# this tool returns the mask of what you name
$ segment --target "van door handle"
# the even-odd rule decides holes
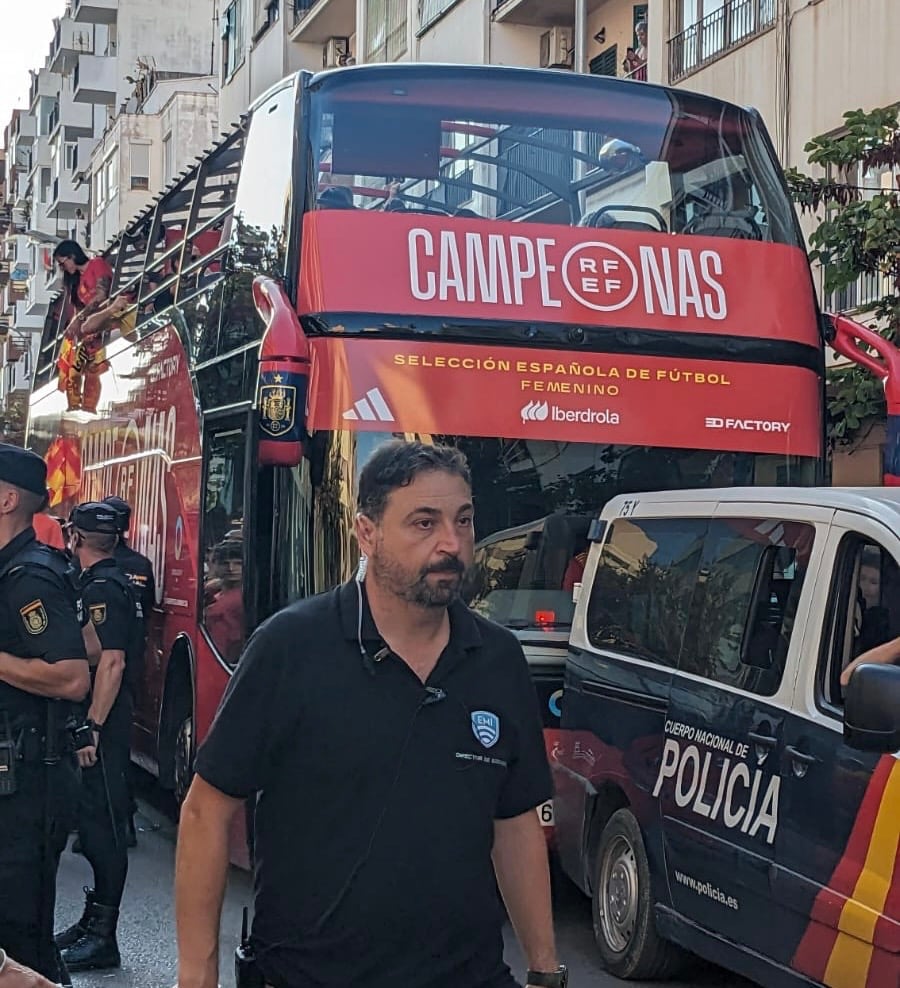
[[[755,743],[768,748],[774,748],[777,743],[777,738],[772,735],[750,731],[747,736]]]
[[[789,745],[785,747],[785,751],[790,758],[795,761],[807,765],[814,764],[819,761],[818,757],[802,751],[794,746]]]

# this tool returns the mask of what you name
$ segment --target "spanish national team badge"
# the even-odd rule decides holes
[[[48,627],[48,616],[44,606],[41,600],[37,599],[19,610],[22,617],[25,627],[29,634],[36,635],[43,633]]]
[[[471,712],[471,722],[474,735],[485,748],[492,748],[500,738],[500,726],[499,719],[496,714],[486,711],[480,710]]]
[[[296,390],[294,386],[282,384],[280,380],[281,375],[276,374],[273,379],[278,383],[261,385],[259,393],[260,427],[268,435],[278,438],[293,428],[295,419],[296,397]]]
[[[107,614],[107,607],[105,603],[89,604],[90,619],[94,625],[101,625],[105,622]]]

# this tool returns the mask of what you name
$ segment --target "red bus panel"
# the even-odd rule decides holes
[[[801,249],[784,245],[698,236],[686,236],[357,210],[323,210],[304,216],[299,302],[300,313],[357,312],[514,321],[566,323],[715,334],[798,342],[820,349],[821,343],[807,258]]]
[[[558,351],[429,342],[320,338],[312,340],[312,379],[308,423],[310,430],[343,429],[484,436],[736,451],[815,457],[821,455],[820,380],[812,370],[791,366]]]

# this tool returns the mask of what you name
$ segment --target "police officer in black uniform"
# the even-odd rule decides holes
[[[103,499],[103,503],[110,505],[117,511],[120,521],[119,540],[115,548],[114,557],[119,567],[127,577],[142,608],[144,616],[143,641],[139,654],[135,658],[131,678],[137,690],[143,678],[143,661],[146,649],[146,641],[151,613],[155,603],[155,582],[152,565],[148,557],[133,549],[128,542],[131,514],[131,508],[127,501],[115,495],[109,495]],[[131,771],[128,776],[130,812],[128,818],[128,847],[136,846],[136,831],[134,817],[137,807],[134,799]]]
[[[46,466],[39,456],[15,446],[0,443],[0,949],[54,981],[67,980],[53,942],[56,870],[72,822],[77,783],[69,733],[66,729],[71,703],[81,701],[89,689],[89,673],[79,620],[79,606],[74,588],[66,577],[67,562],[62,554],[36,542],[31,518],[46,504]]]
[[[82,568],[81,589],[84,604],[102,645],[101,659],[94,672],[91,696],[86,718],[94,743],[77,753],[83,774],[78,809],[78,830],[82,851],[94,871],[94,888],[87,892],[84,912],[80,920],[56,938],[66,964],[73,971],[120,967],[120,957],[116,936],[117,921],[127,873],[127,818],[130,804],[127,782],[133,702],[129,668],[142,642],[143,613],[128,580],[117,565],[113,556],[120,526],[117,512],[107,504],[92,502],[80,505],[72,512],[71,550]]]
[[[148,557],[133,549],[128,541],[131,513],[131,506],[123,499],[113,494],[104,498],[102,503],[112,506],[118,514],[120,523],[119,538],[114,554],[115,561],[128,578],[142,607],[146,619],[155,603],[155,583],[152,565]]]

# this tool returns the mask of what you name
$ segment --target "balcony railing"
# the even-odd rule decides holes
[[[293,0],[292,6],[293,16],[293,27],[306,17],[310,10],[316,6],[322,0]]]
[[[670,39],[669,44],[669,80],[673,83],[701,67],[714,61],[732,49],[774,25],[776,18],[776,0],[725,0],[724,5]]]
[[[885,276],[876,272],[861,275],[857,280],[844,288],[833,293],[830,297],[828,305],[829,310],[835,312],[849,312],[870,309],[887,293],[887,285]]]

